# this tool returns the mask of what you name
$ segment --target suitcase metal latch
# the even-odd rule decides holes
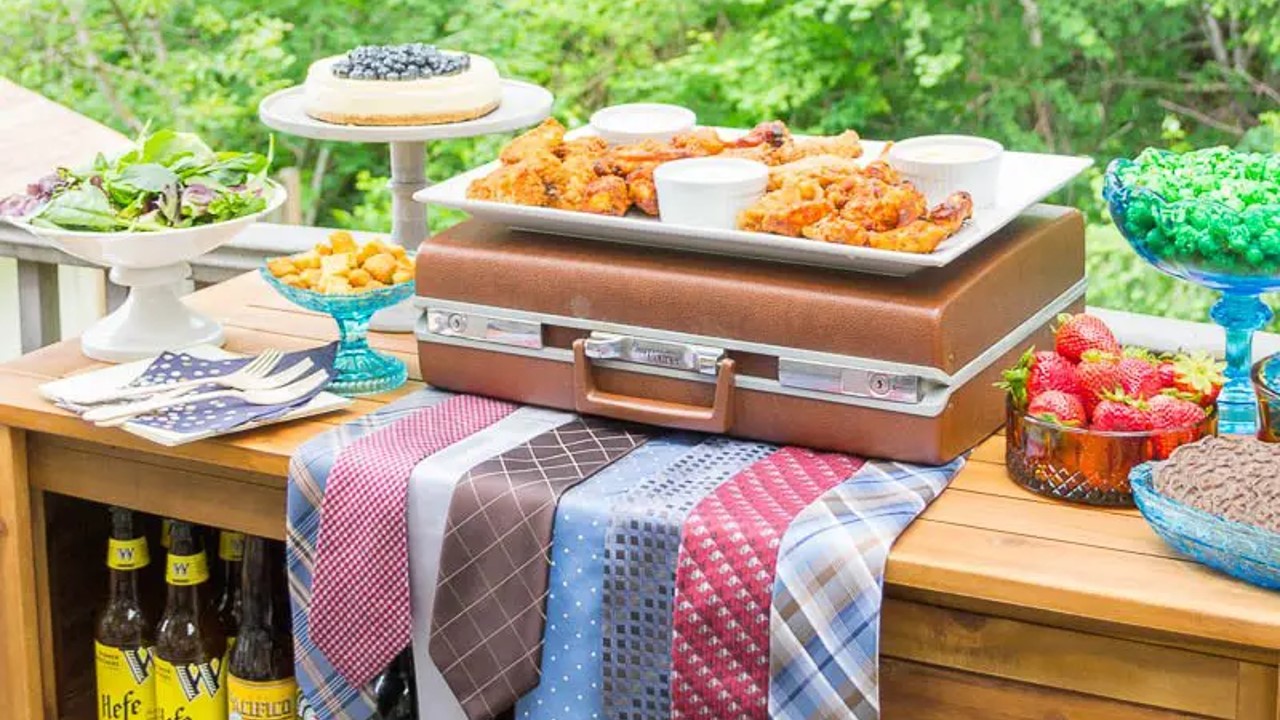
[[[817,391],[902,403],[915,404],[921,402],[923,391],[921,380],[918,376],[899,374],[790,358],[779,358],[778,378],[780,385]]]
[[[432,309],[427,310],[427,330],[434,334],[449,337],[457,337],[526,348],[539,349],[543,347],[542,330],[541,323],[529,321],[495,317],[474,313]]]
[[[586,356],[593,359],[618,360],[660,367],[697,372],[714,377],[717,373],[717,364],[725,355],[725,350],[720,348],[600,332],[592,332],[590,336],[584,339]]]

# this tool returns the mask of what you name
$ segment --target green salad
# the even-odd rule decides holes
[[[35,226],[95,232],[145,232],[213,224],[264,211],[275,188],[266,180],[273,153],[273,141],[266,155],[252,152],[214,151],[196,135],[167,129],[141,135],[133,148],[112,160],[99,154],[90,167],[78,170],[63,168],[29,185],[26,192],[0,200],[0,217],[20,218]]]

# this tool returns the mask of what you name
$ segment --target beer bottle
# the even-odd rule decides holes
[[[170,545],[166,566],[167,602],[156,633],[156,696],[161,720],[227,720],[226,689],[226,640],[217,617],[207,609],[208,600],[201,596],[209,579],[207,559],[198,536],[188,522],[174,521],[171,526]]]
[[[375,720],[413,720],[417,717],[416,704],[416,691],[411,649],[406,649],[392,661],[382,674],[376,677],[372,684],[376,713]]]
[[[232,650],[229,663],[228,696],[230,720],[296,720],[298,688],[295,680],[291,620],[286,592],[284,548],[282,544],[257,537],[248,537],[245,542],[243,568],[243,604],[237,642]]]
[[[139,573],[149,565],[149,551],[145,535],[136,527],[133,513],[128,509],[111,507],[111,531],[108,543],[107,562],[109,578],[109,597],[95,624],[95,664],[99,720],[155,720],[156,707],[152,626],[139,598]]]
[[[241,569],[245,544],[245,536],[241,533],[223,530],[218,534],[218,555],[222,565],[223,573],[221,590],[214,605],[214,610],[227,638],[228,656],[233,651],[241,618],[242,600]]]

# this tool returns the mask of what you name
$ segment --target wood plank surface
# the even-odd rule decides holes
[[[11,427],[0,426],[0,629],[0,695],[7,716],[15,718],[37,718],[51,715],[45,712],[41,676],[43,665],[39,636],[39,614],[35,558],[31,541],[33,530],[27,468],[25,433]]]
[[[1072,692],[1007,681],[895,659],[887,658],[881,661],[881,685],[882,717],[886,720],[1188,720],[1199,716],[1101,699]]]
[[[90,163],[97,152],[112,154],[125,151],[131,142],[123,135],[72,110],[4,78],[0,78],[0,154],[5,159],[0,165],[0,198],[21,191],[32,181],[50,173],[60,166],[75,166]]]
[[[110,505],[121,505],[157,515],[282,540],[285,534],[285,489],[282,479],[266,484],[259,481],[234,479],[224,474],[208,474],[191,468],[179,469],[138,459],[127,459],[85,450],[36,435],[30,445],[29,471],[32,484],[41,490],[87,499]],[[103,478],[112,478],[113,482],[102,482]]]
[[[1280,715],[1277,693],[1278,674],[1277,667],[1245,662],[1239,662],[1237,709],[1235,717],[1239,720],[1273,720]]]
[[[1178,556],[1157,539],[1135,511],[1074,506],[1029,493],[1008,480],[1003,463],[1003,437],[996,436],[979,445],[951,487],[902,537],[889,558],[887,581],[889,595],[910,594],[938,605],[1004,608],[1031,625],[1061,625],[1134,640],[1151,639],[1153,658],[1195,664],[1180,646],[1215,652],[1225,658],[1244,659],[1272,669],[1280,647],[1280,605],[1276,595],[1221,576]],[[44,402],[35,388],[42,382],[95,366],[69,341],[0,368],[0,421],[45,435],[105,446],[96,452],[75,445],[65,459],[38,459],[42,487],[93,497],[129,499],[152,511],[183,515],[170,499],[157,499],[177,470],[190,469],[197,484],[230,489],[241,485],[263,491],[257,503],[279,514],[288,458],[305,440],[422,386],[413,382],[394,394],[363,399],[348,411],[173,448],[159,447],[120,431],[94,428]],[[291,308],[255,276],[247,275],[194,294],[187,302],[225,322],[229,351],[254,352],[267,347],[302,348],[337,337],[329,318]],[[1173,695],[1176,710],[1226,718],[1216,705],[1227,694],[1233,709],[1246,697],[1266,697],[1260,675],[1244,690],[1224,674],[1218,658],[1204,683],[1184,682],[1183,695]],[[53,476],[56,469],[102,462],[95,453],[116,462],[143,463],[124,490],[103,490]],[[1130,687],[1079,684],[1089,703],[1107,696],[1120,703],[1151,702],[1160,686],[1144,679]],[[218,523],[277,537],[280,530],[264,527],[268,514],[246,505]],[[418,374],[412,336],[372,334],[372,345],[398,353]],[[1047,682],[1048,659],[1037,674],[1027,667],[1007,677],[1022,683]],[[1005,640],[999,626],[981,631]],[[1064,669],[1062,682],[1070,682],[1071,672]],[[983,695],[989,687],[965,691]],[[37,445],[55,440],[41,437]]]
[[[1229,720],[1237,717],[1239,662],[1228,658],[978,614],[892,600],[885,605],[882,626],[882,655],[1118,700]]]

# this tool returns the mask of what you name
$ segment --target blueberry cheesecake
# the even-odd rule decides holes
[[[360,46],[343,55],[324,58],[311,64],[304,86],[305,111],[314,118],[335,124],[390,126],[435,124],[464,121],[488,114],[498,106],[501,95],[500,76],[492,61],[480,55],[440,50],[431,45],[413,44]]]

